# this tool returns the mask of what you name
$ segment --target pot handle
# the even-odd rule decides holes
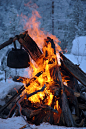
[[[14,44],[14,48],[17,49],[15,40],[13,43]]]

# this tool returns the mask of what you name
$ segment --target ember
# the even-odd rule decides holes
[[[85,80],[86,75],[79,67],[75,65],[69,60],[60,52],[61,50],[57,43],[59,42],[57,38],[56,37],[52,35],[47,36],[43,33],[44,32],[39,30],[37,22],[36,24],[31,21],[36,21],[36,17],[34,15],[30,20],[25,27],[25,28],[29,27],[29,30],[21,34],[14,38],[8,44],[9,40],[7,43],[5,41],[5,46],[11,44],[14,40],[18,40],[19,42],[27,52],[30,56],[31,60],[32,58],[34,60],[29,63],[29,69],[28,73],[30,73],[29,78],[21,77],[16,77],[15,76],[14,81],[20,81],[24,84],[13,97],[9,100],[7,104],[2,107],[0,111],[2,118],[5,114],[6,116],[5,111],[7,107],[9,107],[10,103],[14,102],[8,114],[7,113],[8,117],[11,117],[15,112],[15,116],[21,115],[22,116],[26,116],[26,122],[38,125],[43,122],[48,122],[52,124],[62,125],[67,126],[74,126],[78,127],[82,126],[86,126],[86,116],[84,112],[85,110],[86,112],[86,107],[85,103],[86,99],[80,91],[79,89],[79,85],[77,81],[77,80],[81,82],[85,87],[86,85],[86,78]],[[72,111],[75,110],[75,116],[73,116]],[[4,45],[0,45],[0,49],[3,48]],[[36,11],[36,15],[39,17],[38,13]],[[39,46],[42,44],[41,48]],[[34,37],[34,40],[31,38]]]

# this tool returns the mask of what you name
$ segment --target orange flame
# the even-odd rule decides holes
[[[48,51],[48,56],[46,60],[45,59],[43,63],[41,63],[41,60],[39,60],[41,65],[38,66],[33,62],[30,63],[30,67],[28,73],[31,73],[32,77],[33,76],[39,72],[39,71],[43,71],[43,74],[39,77],[33,82],[32,82],[28,88],[27,86],[24,92],[27,92],[25,93],[29,94],[37,90],[39,90],[44,86],[42,85],[46,84],[46,87],[44,91],[42,92],[40,92],[30,97],[29,100],[34,103],[38,102],[41,103],[43,101],[45,101],[45,105],[46,104],[51,106],[53,99],[53,95],[49,89],[49,87],[52,83],[53,85],[53,78],[51,78],[50,73],[50,69],[56,65],[57,65],[57,61],[59,66],[60,64],[60,59],[59,61],[60,56],[59,55],[59,51],[61,51],[61,49],[59,45],[58,46],[58,42],[60,42],[56,36],[45,32],[46,31],[42,31],[39,26],[40,26],[40,21],[39,23],[37,19],[41,18],[41,17],[37,11],[32,11],[32,17],[28,19],[27,17],[22,15],[23,19],[24,17],[24,22],[26,19],[27,23],[26,21],[24,29],[28,31],[28,33],[33,39],[37,44],[39,46],[43,53],[43,56],[45,56],[45,52]],[[55,56],[54,51],[51,46],[51,42],[50,44],[49,42],[46,48],[44,44],[44,39],[48,38],[47,37],[47,36],[54,40],[55,45],[56,49],[56,53],[57,53]],[[59,109],[59,105],[57,100],[56,102],[56,105],[58,106],[54,107],[58,110]],[[53,63],[49,64],[49,61],[52,61],[52,57],[54,59]],[[46,100],[43,99],[46,97]]]

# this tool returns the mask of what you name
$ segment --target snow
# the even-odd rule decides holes
[[[72,44],[73,42],[73,46],[71,52],[73,55],[82,56],[86,56],[86,36],[79,36],[81,37],[77,37],[73,40]]]
[[[14,117],[12,118],[4,119],[0,119],[0,129],[18,129],[26,124],[22,117]],[[10,124],[9,125],[9,123],[10,123]]]
[[[86,129],[84,128],[80,128],[70,127],[66,127],[54,125],[50,125],[49,123],[43,123],[38,126],[34,125],[30,125],[30,127],[27,126],[26,123],[22,117],[11,117],[13,118],[3,119],[0,118],[0,129],[20,129],[22,127],[26,125],[26,128],[24,129],[30,129],[31,126],[33,129]]]
[[[0,82],[0,97],[1,101],[5,96],[6,98],[6,96],[10,90],[14,89],[15,87],[17,89],[22,85],[24,84],[12,81],[12,79],[7,79],[6,83],[4,80]]]
[[[73,40],[72,44],[73,42],[72,51],[71,49],[71,54],[65,54],[66,57],[70,59],[73,63],[79,65],[82,70],[86,73],[86,66],[85,68],[86,60],[86,36],[79,36],[81,37],[77,37]]]

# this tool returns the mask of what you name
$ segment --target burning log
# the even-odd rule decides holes
[[[7,106],[15,99],[22,93],[22,91],[26,90],[25,89],[24,85],[22,86],[21,86],[16,94],[14,94],[14,95],[2,108],[1,110],[0,108],[0,113],[2,113]],[[42,71],[38,73],[34,76],[36,77],[31,78],[29,82],[29,83],[26,84],[26,87],[28,87],[32,81],[32,80],[36,80],[36,78],[40,76],[43,72]]]
[[[85,86],[86,86],[86,73],[85,73],[80,69],[78,65],[75,65],[61,53],[60,54],[63,60],[62,62],[65,68],[78,80]]]
[[[58,116],[57,119],[59,119],[58,112],[56,109],[54,109],[51,107],[47,105],[42,105],[37,103],[35,104],[31,104],[28,100],[28,104],[27,105],[23,105],[24,102],[25,104],[25,99],[23,103],[23,100],[21,104],[22,110],[23,111],[21,111],[23,115],[25,115],[27,117],[28,121],[31,121],[37,125],[43,122],[48,122],[52,124],[54,124],[54,115],[58,114],[56,115]]]
[[[75,123],[72,116],[68,103],[67,97],[64,91],[62,94],[62,109],[63,115],[65,119],[64,119],[67,126],[70,127],[70,126],[74,127],[75,125]]]
[[[21,115],[21,105],[20,105],[21,101],[23,101],[24,97],[27,96],[28,99],[29,97],[33,96],[34,94],[37,94],[39,92],[43,91],[45,89],[45,85],[40,90],[38,90],[28,95],[25,94],[23,97],[20,97],[16,101],[10,112],[9,112],[9,114],[7,118],[11,116],[14,109],[14,108],[16,108],[16,106],[19,106],[20,108],[19,112],[20,112],[20,115]],[[3,113],[3,111],[8,105],[7,104],[0,110],[0,113]],[[1,112],[2,111],[2,112]]]
[[[64,87],[62,80],[62,78],[60,70],[57,64],[55,71],[53,68],[53,75],[55,75],[55,77],[58,77],[54,80],[58,80],[56,79],[58,78],[60,83],[60,87],[62,88],[62,94],[61,92],[62,96],[61,94],[62,106],[62,112],[65,119],[66,125],[69,126],[73,126],[74,128],[75,125],[71,112],[69,107],[67,97],[65,92],[63,91],[65,90]],[[47,43],[46,47],[50,41],[53,41],[49,39],[51,38],[46,38],[48,39],[44,41],[47,41],[46,45]],[[55,53],[55,47],[54,49],[54,55]],[[52,43],[51,42],[51,44],[52,44]],[[54,44],[54,43],[53,42],[53,44]],[[51,46],[52,48],[52,45]],[[57,63],[58,65],[58,62]]]
[[[26,85],[30,79],[25,77],[15,76],[12,78],[13,81],[18,82],[23,82],[21,83],[26,82]]]
[[[40,105],[36,103],[37,104],[32,103],[34,104],[30,103],[29,102],[28,100],[28,105],[26,106],[25,104],[24,106],[25,100],[23,104],[23,102],[21,103],[22,107],[22,114],[26,116],[28,121],[32,122],[32,123],[37,125],[43,122],[48,122],[52,124],[56,124],[59,123],[60,117],[60,116],[57,110],[47,105],[41,105],[40,103]],[[28,115],[25,115],[26,114]]]
[[[20,36],[19,41],[19,42],[25,49],[30,55],[32,59],[36,62],[37,60],[37,58],[38,60],[41,55],[42,57],[42,52],[41,51],[33,39],[27,34],[26,35],[24,38],[21,38]],[[22,34],[22,36],[23,36],[23,35]]]

